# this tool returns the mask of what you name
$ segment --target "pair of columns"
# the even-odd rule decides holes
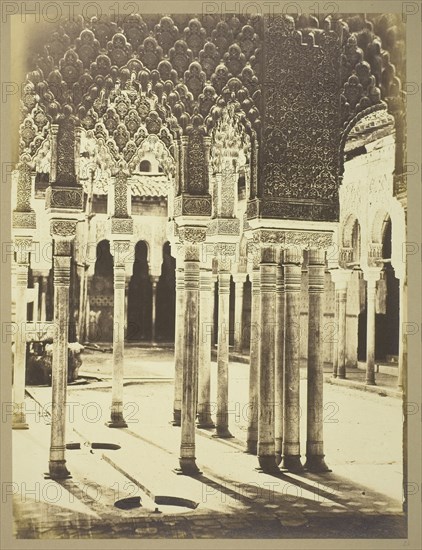
[[[218,276],[219,286],[218,304],[219,320],[217,364],[218,372],[217,403],[216,425],[211,418],[210,385],[211,351],[213,326],[214,279],[211,268],[199,264],[199,244],[188,243],[181,246],[184,256],[183,265],[179,254],[176,269],[176,319],[175,342],[175,394],[173,411],[173,424],[181,427],[180,472],[189,475],[199,474],[195,454],[195,426],[202,428],[216,428],[215,437],[225,438],[232,437],[229,430],[228,391],[230,281],[230,262],[225,258],[220,258]]]
[[[228,427],[228,379],[229,345],[230,270],[220,262],[220,267],[218,277],[219,285],[218,300],[219,322],[217,359],[218,369],[217,410],[217,420],[216,427],[211,417],[210,386],[211,353],[214,317],[214,279],[211,269],[207,267],[200,267],[198,278],[199,337],[198,344],[198,395],[197,404],[198,428],[217,428],[216,437],[231,437]],[[181,422],[183,361],[185,347],[192,345],[186,335],[186,321],[184,313],[186,309],[186,278],[184,268],[178,267],[176,271],[176,319],[175,342],[175,391],[173,424],[178,426]]]
[[[301,471],[303,467],[300,458],[300,297],[302,252],[297,249],[288,249],[283,252],[282,267],[279,263],[276,248],[266,246],[262,251],[259,269],[256,265],[252,275],[252,294],[251,335],[249,420],[247,442],[247,451],[258,455],[259,464],[262,470],[269,473],[279,473],[278,464],[290,471]],[[324,250],[312,249],[309,253],[309,289],[308,374],[306,469],[321,472],[329,470],[324,462],[323,443],[323,368],[322,345],[323,301],[325,264]]]
[[[334,340],[333,353],[333,376],[343,379],[346,379],[346,307],[348,283],[352,273],[350,270],[342,269],[336,269],[331,272],[331,276],[335,286],[335,297],[336,319],[337,334]],[[368,385],[375,385],[375,353],[376,285],[380,277],[381,267],[369,267],[364,270],[364,277],[367,283],[367,321],[366,344],[366,376],[365,383]],[[398,384],[399,388],[402,387],[403,343],[403,333],[404,306],[406,301],[402,279],[400,279],[400,323],[399,346],[399,361]]]

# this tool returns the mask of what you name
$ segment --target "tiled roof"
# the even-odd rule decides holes
[[[133,174],[130,179],[132,187],[132,195],[142,197],[166,197],[168,193],[168,188],[169,182],[167,177],[163,174],[152,175],[138,174]]]

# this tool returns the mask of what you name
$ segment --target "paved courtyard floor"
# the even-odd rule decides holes
[[[67,410],[68,418],[66,441],[73,448],[67,451],[67,465],[73,477],[60,482],[44,478],[48,465],[51,387],[28,387],[27,405],[30,430],[13,432],[13,473],[14,533],[17,538],[319,538],[406,538],[406,522],[402,510],[402,412],[400,399],[329,384],[324,385],[325,404],[324,433],[326,460],[333,472],[321,475],[281,473],[277,478],[257,471],[257,457],[244,453],[248,415],[248,366],[243,363],[230,363],[229,392],[230,428],[234,438],[224,440],[213,438],[213,430],[197,430],[196,457],[202,474],[195,478],[177,475],[181,428],[171,426],[173,401],[173,357],[171,349],[143,349],[130,347],[126,350],[124,394],[127,429],[110,429],[105,424],[110,415],[112,354],[87,351],[80,371],[81,383],[69,385]],[[301,445],[304,454],[306,436],[306,380],[302,371],[301,390]],[[135,507],[128,509],[117,508],[116,501],[131,497]],[[212,363],[212,401],[216,402],[216,364]],[[104,449],[104,444],[114,444],[117,449]]]

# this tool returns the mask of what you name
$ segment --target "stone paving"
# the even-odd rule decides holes
[[[244,453],[246,428],[247,382],[248,374],[244,364],[232,363],[230,373],[230,428],[235,438],[228,440],[214,439],[212,430],[197,430],[197,461],[202,473],[197,479],[176,475],[180,440],[180,428],[171,426],[173,391],[171,350],[127,350],[125,394],[127,429],[113,430],[104,426],[110,412],[110,355],[94,352],[84,363],[84,371],[105,380],[69,386],[67,443],[80,443],[80,449],[67,450],[67,462],[73,478],[59,482],[43,478],[48,466],[49,424],[48,404],[51,400],[51,387],[30,387],[28,401],[30,430],[13,433],[14,473],[13,495],[16,538],[302,538],[402,538],[406,536],[406,524],[401,505],[401,404],[398,399],[356,391],[344,387],[325,385],[326,418],[324,423],[326,460],[334,472],[318,476],[307,473],[296,475],[285,472],[276,477],[257,472],[257,458]],[[157,504],[159,495],[187,498],[198,504],[195,509]],[[124,510],[114,507],[117,499],[140,496],[142,507]],[[117,450],[92,449],[91,442],[113,443],[122,447]],[[306,439],[306,407],[302,406],[302,446]],[[212,400],[215,399],[216,364],[212,364]],[[301,404],[306,404],[306,382],[301,380]]]

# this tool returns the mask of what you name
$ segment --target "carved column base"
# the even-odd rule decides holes
[[[66,479],[72,477],[66,466],[66,460],[49,460],[49,472],[48,477],[52,479]]]
[[[366,377],[365,383],[366,385],[370,385],[374,386],[377,385],[375,381],[375,376],[367,378]]]
[[[180,468],[175,470],[176,473],[180,475],[196,476],[202,474],[197,465],[196,464],[196,458],[191,457],[187,458],[182,458],[182,456],[179,460]]]
[[[24,430],[29,429],[29,425],[25,422],[20,422],[13,419],[12,424],[12,429],[15,430]]]
[[[221,427],[220,429],[217,425],[217,430],[216,432],[212,437],[224,439],[227,438],[232,438],[234,437],[226,427]]]
[[[276,450],[275,455],[276,464],[279,466],[281,464],[282,460],[282,452]]]
[[[275,455],[260,455],[259,457],[258,455],[258,460],[260,469],[261,469],[264,473],[280,475],[280,470],[277,464]]]
[[[197,427],[202,429],[207,428],[215,428],[215,424],[209,412],[205,412],[203,413],[198,413],[198,418]]]
[[[298,472],[302,472],[304,469],[300,459],[300,455],[284,455],[282,461],[282,468],[291,472],[298,473]]]
[[[116,419],[114,419],[106,423],[106,426],[110,428],[127,428],[128,426],[123,417]]]
[[[324,455],[308,455],[305,463],[304,468],[311,472],[318,473],[329,472],[333,471],[325,464]]]
[[[26,417],[25,413],[23,409],[23,406],[19,407],[16,405],[14,405],[14,408],[19,409],[13,411],[12,424],[12,429],[16,430],[29,429],[29,426],[26,421]]]
[[[106,426],[113,428],[124,428],[128,427],[123,415],[122,408],[122,403],[113,403],[112,406],[110,421],[106,423]]]
[[[257,439],[254,439],[248,438],[247,442],[246,453],[251,454],[256,456],[257,454]]]

